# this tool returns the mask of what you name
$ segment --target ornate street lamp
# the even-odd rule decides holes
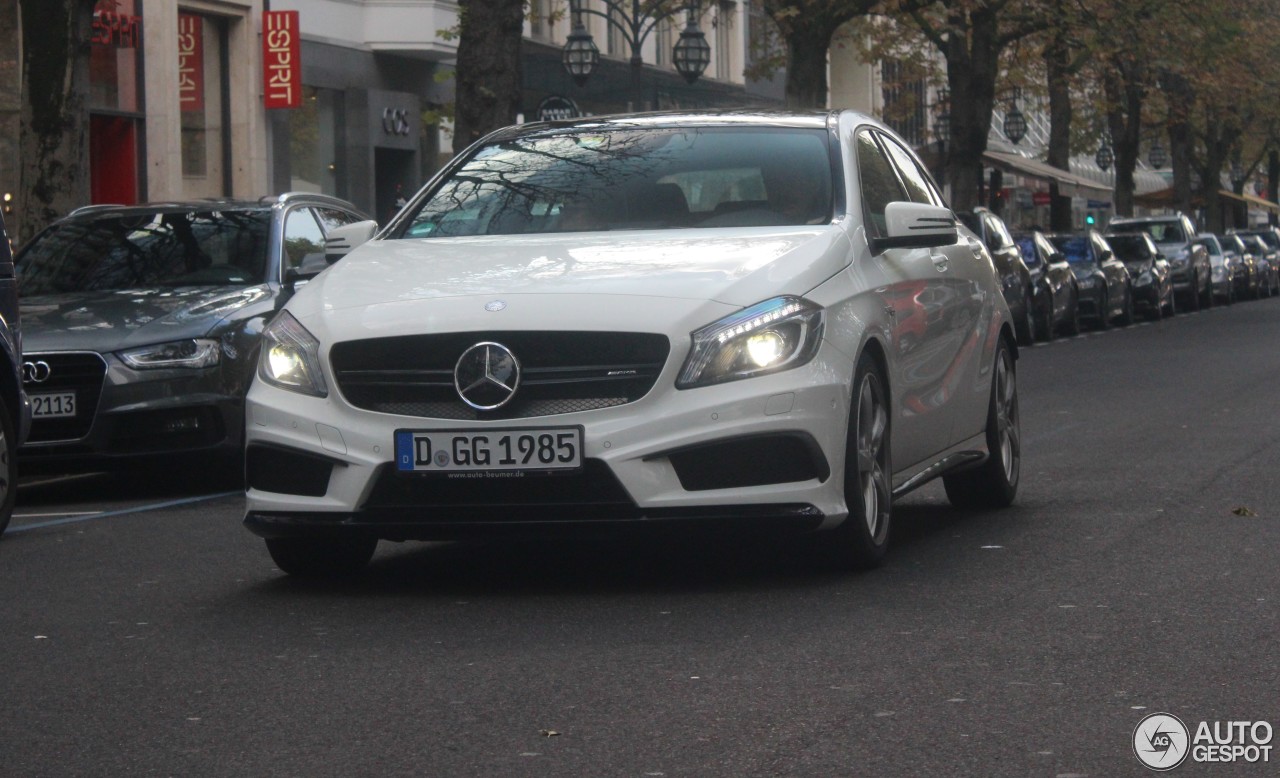
[[[1006,113],[1003,123],[1003,130],[1006,137],[1012,143],[1016,145],[1027,135],[1028,125],[1025,117],[1018,107],[1018,101],[1021,89],[1015,88],[1013,96],[1010,100],[1010,110]]]
[[[675,68],[688,84],[692,84],[703,74],[710,63],[710,47],[697,21],[701,14],[701,0],[689,0],[681,5],[657,12],[643,10],[641,0],[631,0],[629,12],[625,0],[602,0],[610,12],[606,13],[583,5],[585,0],[570,0],[570,9],[573,21],[572,31],[562,51],[562,61],[566,70],[576,83],[583,85],[599,60],[599,52],[590,33],[582,22],[582,14],[591,14],[604,18],[606,22],[621,34],[631,51],[632,81],[636,108],[643,102],[639,99],[640,77],[643,61],[641,52],[644,42],[659,23],[674,16],[682,11],[686,12],[686,25],[672,51],[672,61]]]
[[[1150,148],[1149,153],[1149,161],[1153,168],[1159,169],[1164,167],[1168,162],[1168,154],[1158,139],[1157,139]]]
[[[576,1],[572,3],[572,30],[562,51],[562,62],[565,69],[579,86],[583,85],[599,61],[599,51],[583,22],[581,9]]]
[[[1101,170],[1107,171],[1114,161],[1114,153],[1106,140],[1104,139],[1095,156],[1095,162]]]
[[[688,84],[692,85],[705,71],[710,62],[710,47],[703,32],[698,28],[697,19],[700,10],[696,2],[686,8],[686,25],[673,49],[673,65]]]

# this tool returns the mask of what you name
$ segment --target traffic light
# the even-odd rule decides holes
[[[1085,223],[1088,227],[1092,227],[1096,224],[1096,220],[1095,216],[1092,212],[1088,212],[1085,217]]]

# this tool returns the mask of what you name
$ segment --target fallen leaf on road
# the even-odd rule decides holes
[[[551,737],[558,736],[561,734],[557,731],[544,729],[540,730],[540,734],[545,737]]]
[[[1256,513],[1247,507],[1241,506],[1233,509],[1232,513],[1239,516],[1250,517],[1258,516]]]

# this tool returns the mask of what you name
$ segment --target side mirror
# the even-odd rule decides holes
[[[955,244],[959,237],[955,215],[949,208],[927,204],[896,201],[887,204],[885,214],[885,236],[869,240],[872,254],[878,254],[890,248],[927,248]]]
[[[332,264],[355,248],[371,239],[378,229],[377,222],[370,219],[340,226],[330,230],[325,239],[325,258],[328,263]]]

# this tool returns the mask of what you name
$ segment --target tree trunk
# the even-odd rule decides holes
[[[1193,137],[1188,111],[1194,100],[1194,94],[1186,77],[1176,73],[1166,72],[1161,75],[1160,83],[1166,94],[1166,101],[1169,106],[1167,124],[1170,147],[1170,160],[1173,176],[1173,195],[1176,208],[1187,215],[1193,214],[1192,195],[1192,165],[1191,156]]]
[[[946,39],[943,51],[947,63],[949,88],[951,97],[951,139],[947,162],[947,178],[952,187],[952,205],[956,211],[968,211],[980,204],[979,189],[983,173],[983,154],[986,150],[994,103],[1000,48],[998,36],[998,16],[991,10],[985,9],[967,14],[958,13],[950,20],[954,29],[963,29],[966,24],[970,27],[968,36],[953,33]]]
[[[787,37],[787,66],[785,92],[786,107],[790,109],[826,109],[828,100],[828,53],[834,30],[812,25],[795,25]]]
[[[88,110],[90,41],[94,0],[20,0],[22,19],[24,97],[21,114],[20,175],[15,212],[16,240],[20,244],[71,209],[90,203],[89,117]]]
[[[459,20],[460,32],[456,72],[456,99],[453,150],[459,152],[489,132],[514,123],[521,108],[521,49],[524,15],[524,0],[459,0]]]
[[[1050,121],[1047,164],[1070,172],[1070,149],[1072,114],[1069,63],[1071,54],[1067,43],[1065,27],[1059,27],[1055,31],[1045,52]],[[1072,197],[1060,195],[1056,181],[1050,183],[1050,230],[1057,232],[1067,232],[1073,230]]]
[[[1115,176],[1114,199],[1114,214],[1121,216],[1133,216],[1136,185],[1134,176],[1140,151],[1141,127],[1141,112],[1145,94],[1138,68],[1127,63],[1115,62],[1104,77],[1104,86],[1110,106],[1107,117],[1114,151]]]

